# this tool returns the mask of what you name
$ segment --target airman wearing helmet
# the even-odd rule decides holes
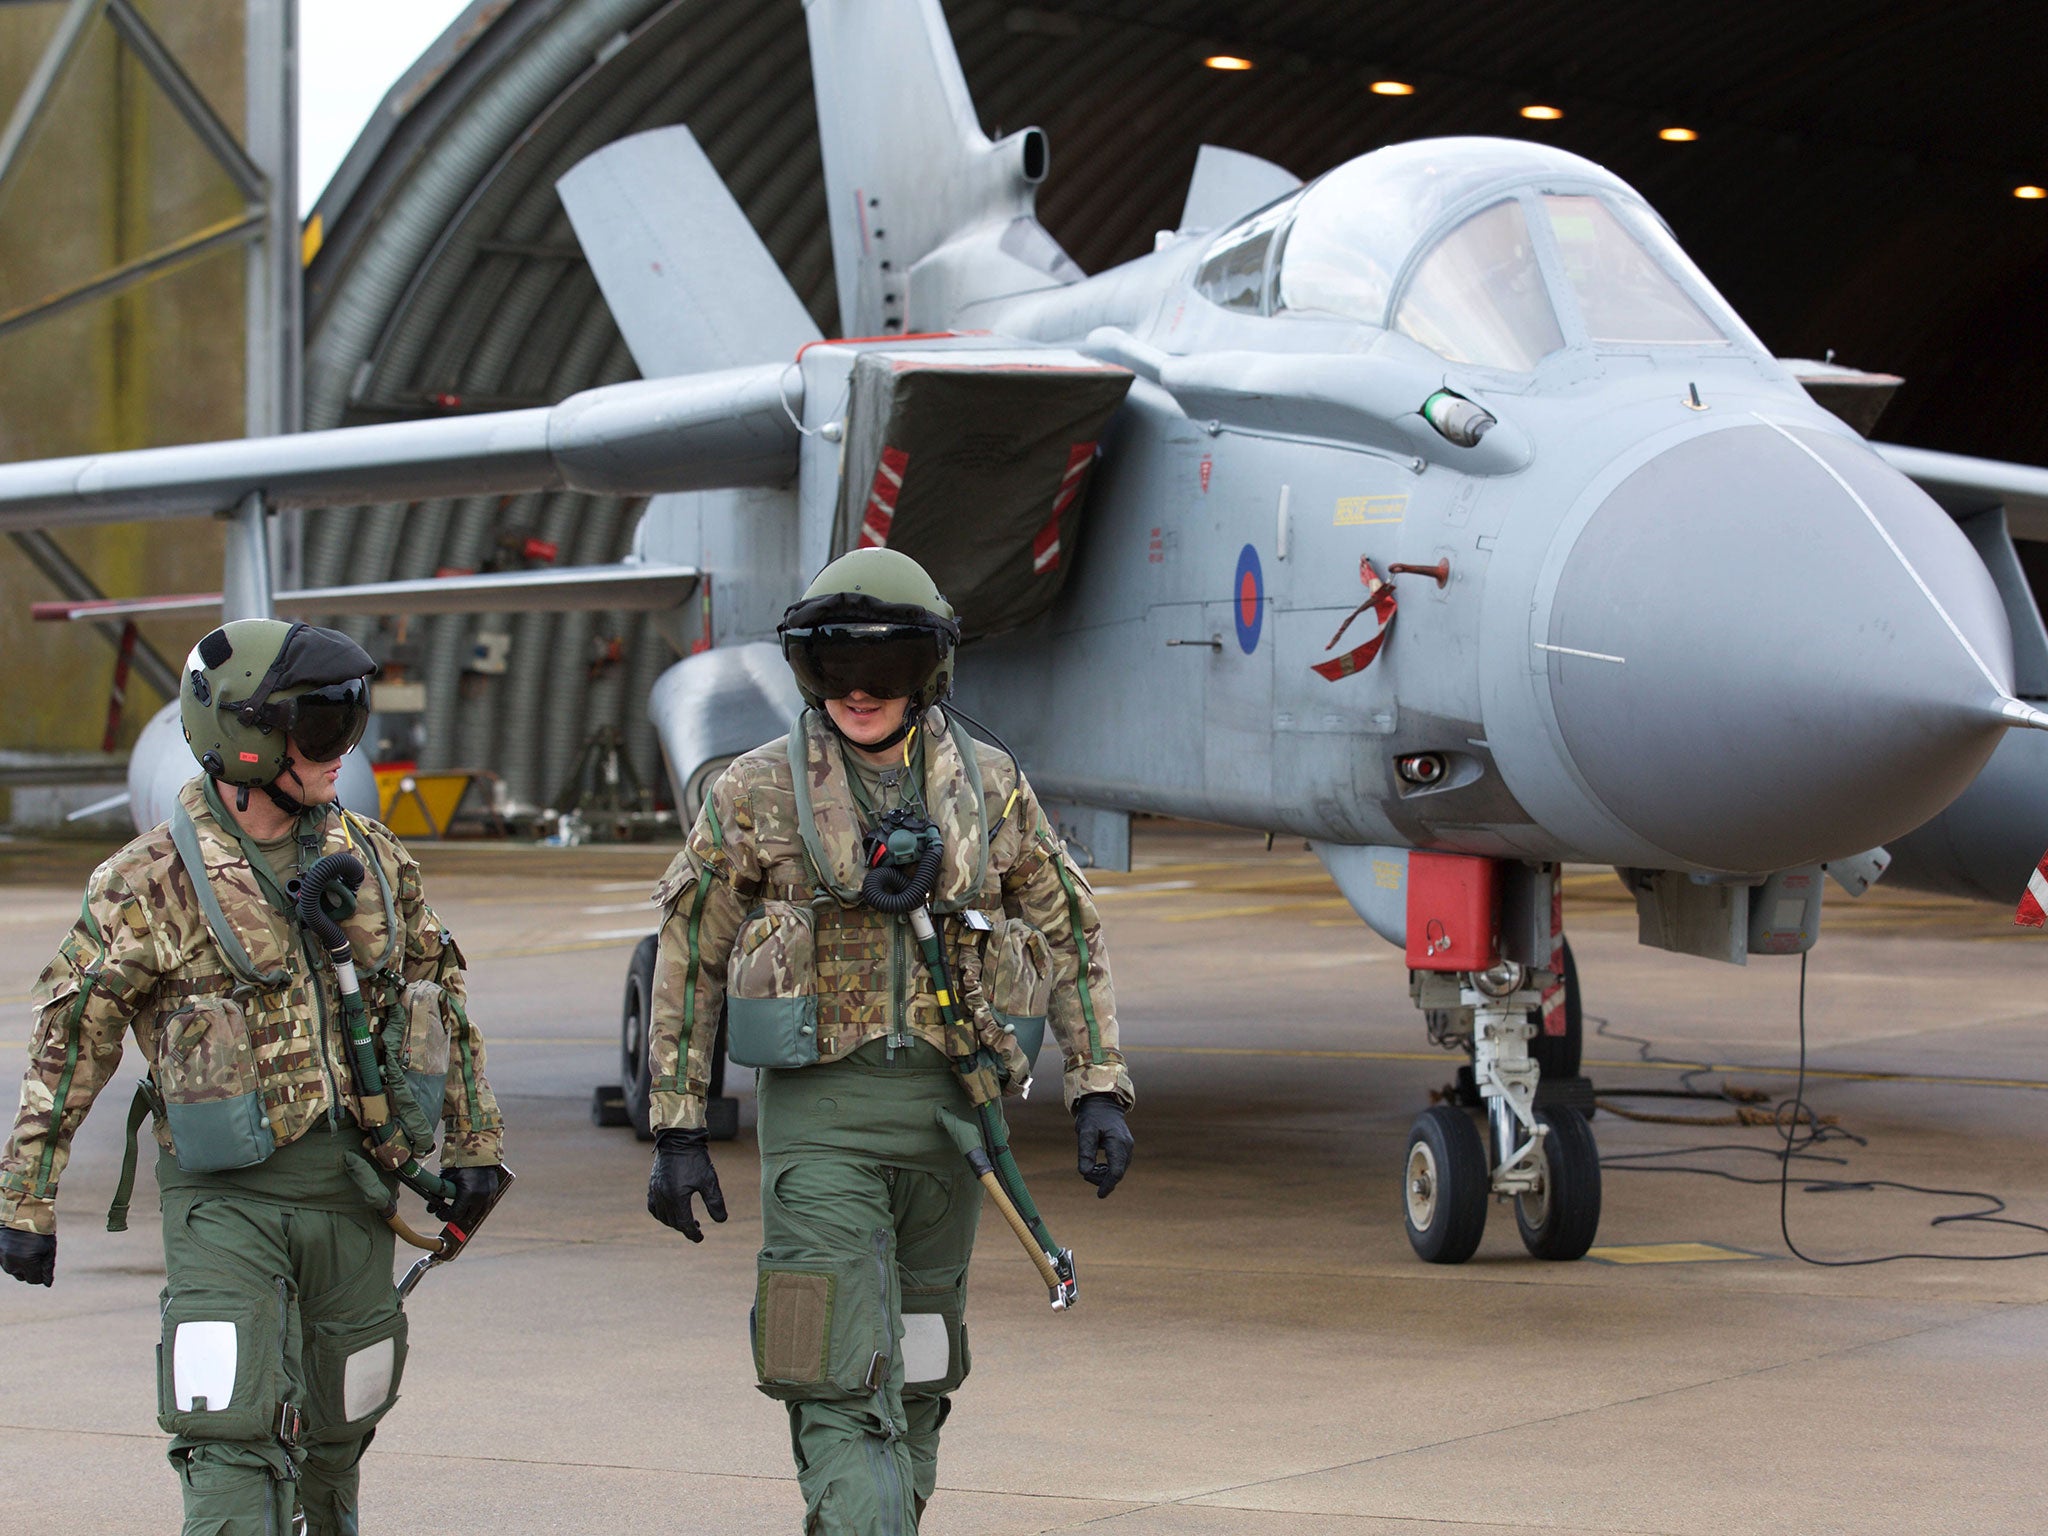
[[[18,1279],[50,1286],[56,1271],[55,1199],[76,1127],[117,1070],[130,1029],[149,1071],[136,1110],[154,1120],[167,1275],[159,1360],[160,1420],[183,1488],[188,1533],[356,1532],[359,1457],[399,1388],[407,1326],[392,1285],[394,1176],[364,1153],[376,1115],[402,1107],[414,1158],[426,1157],[439,1126],[442,1200],[429,1208],[466,1230],[500,1188],[501,1119],[484,1073],[483,1041],[467,1014],[461,952],[423,897],[419,867],[387,829],[337,806],[337,774],[367,723],[371,657],[344,634],[303,624],[245,619],[210,631],[188,658],[179,698],[185,734],[204,772],[182,789],[170,820],[120,850],[90,877],[81,913],[33,994],[38,1013],[19,1113],[0,1164],[0,1267]],[[336,967],[298,920],[298,874],[340,852],[352,853],[368,877],[352,899],[330,892],[379,1036],[381,1095],[363,1086],[343,1030]],[[109,1228],[124,1227],[134,1168],[132,1146]]]
[[[740,757],[714,785],[688,843],[655,891],[664,911],[648,1045],[657,1149],[647,1202],[654,1217],[701,1242],[692,1202],[699,1195],[714,1222],[727,1215],[707,1148],[705,1094],[722,1016],[733,1061],[757,1067],[763,1222],[753,1340],[759,1388],[788,1409],[809,1533],[912,1532],[934,1488],[939,1431],[966,1371],[965,1282],[981,1195],[949,1124],[1027,1086],[1039,1039],[1049,1023],[1063,1057],[1064,1100],[1075,1116],[1080,1172],[1106,1197],[1128,1167],[1132,1142],[1124,1117],[1135,1096],[1119,1047],[1109,970],[1093,896],[1008,753],[975,741],[947,707],[960,626],[927,574],[901,552],[867,548],[831,563],[783,618],[781,644],[808,707],[787,737]],[[867,877],[882,821],[937,832],[927,905],[957,1000],[934,982],[904,916],[876,907]]]

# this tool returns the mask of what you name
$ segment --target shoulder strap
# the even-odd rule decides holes
[[[952,913],[977,905],[986,876],[990,849],[990,831],[985,798],[985,788],[975,744],[960,719],[949,711],[944,711],[952,738],[962,761],[962,770],[969,783],[968,802],[973,808],[977,829],[978,849],[974,875],[959,900],[934,902],[931,910],[938,914]]]
[[[338,808],[344,838],[353,848],[357,843],[356,830],[361,832],[362,851],[380,892],[387,941],[383,954],[365,969],[371,972],[387,971],[398,956],[400,939],[391,884],[386,875],[377,849],[372,845],[373,840],[355,816],[345,808]]]
[[[831,877],[831,865],[823,852],[816,828],[808,778],[808,745],[805,727],[811,711],[807,709],[798,715],[788,736],[788,753],[799,836],[817,882],[843,904],[856,904],[862,899],[858,890],[848,890],[836,884]]]
[[[194,888],[209,930],[229,967],[242,981],[267,989],[282,985],[290,979],[285,971],[261,972],[256,970],[239,938],[229,924],[208,879],[194,824],[183,802],[176,801],[168,818],[173,841],[181,861]]]

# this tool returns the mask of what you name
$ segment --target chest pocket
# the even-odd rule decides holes
[[[734,1063],[748,1067],[792,1068],[813,1065],[818,1059],[815,917],[808,906],[773,899],[762,904],[738,931],[728,964],[726,1015],[729,1055]]]
[[[247,1014],[241,1004],[230,995],[203,995],[194,997],[163,1023],[155,1072],[180,1169],[198,1174],[240,1168],[263,1162],[275,1148],[275,1140],[262,1105],[255,1052]]]
[[[1028,1069],[1043,1044],[1053,980],[1052,957],[1048,941],[1041,931],[1018,918],[999,918],[988,938],[983,971],[983,990],[991,1010],[1006,1033],[1013,1035]]]

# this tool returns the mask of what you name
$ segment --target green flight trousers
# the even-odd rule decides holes
[[[970,1364],[964,1311],[967,1278],[982,1190],[936,1113],[970,1114],[965,1093],[941,1052],[921,1041],[894,1050],[875,1040],[834,1064],[759,1074],[758,1108],[762,1174],[763,1237],[752,1329],[759,1389],[787,1405],[808,1536],[911,1536],[935,1487],[939,1433]]]
[[[158,1349],[159,1424],[173,1436],[168,1454],[184,1485],[184,1536],[287,1536],[298,1511],[312,1536],[357,1536],[358,1464],[378,1422],[394,1401],[406,1358],[406,1322],[393,1285],[394,1235],[369,1208],[342,1165],[361,1135],[320,1127],[251,1168],[215,1174],[184,1174],[169,1155],[158,1156],[167,1280],[162,1296],[162,1341]]]

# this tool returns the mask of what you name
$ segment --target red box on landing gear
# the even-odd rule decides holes
[[[1498,869],[1496,861],[1481,857],[1414,851],[1409,853],[1406,916],[1406,961],[1411,969],[1439,972],[1483,971],[1498,961]]]

